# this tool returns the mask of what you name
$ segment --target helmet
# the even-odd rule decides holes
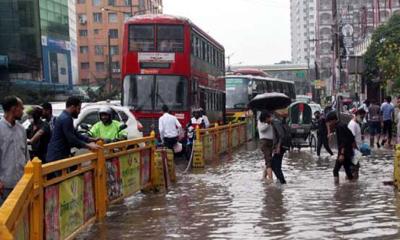
[[[113,110],[109,107],[102,107],[101,109],[100,107],[99,114],[105,113],[111,115],[113,114]]]

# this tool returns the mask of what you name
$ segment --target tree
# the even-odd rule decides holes
[[[385,88],[389,84],[387,83],[393,82],[395,88],[400,89],[400,15],[395,14],[390,18],[388,22],[378,27],[372,36],[371,43],[365,55],[365,69],[364,75],[368,82],[379,80]],[[390,91],[397,90],[390,88],[389,90]]]

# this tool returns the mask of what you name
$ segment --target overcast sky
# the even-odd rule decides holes
[[[241,65],[260,64],[272,64],[284,60],[290,60],[290,0],[163,0],[164,9],[164,13],[183,16],[190,18],[193,22],[218,41],[225,47],[226,55],[234,54],[231,59],[231,65],[238,65],[241,61]]]

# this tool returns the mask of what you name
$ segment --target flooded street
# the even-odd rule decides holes
[[[92,226],[88,231],[79,235],[76,239],[91,239],[95,240],[110,239],[400,239],[400,204],[398,195],[392,186],[384,186],[383,181],[391,180],[393,169],[393,152],[386,150],[378,150],[370,157],[361,162],[360,179],[357,183],[346,183],[343,168],[340,174],[340,184],[335,186],[332,175],[334,159],[324,155],[319,159],[307,149],[297,151],[285,156],[283,168],[288,183],[285,187],[278,184],[267,185],[261,180],[263,169],[263,161],[260,153],[252,142],[235,153],[231,159],[225,159],[208,166],[200,173],[182,174],[183,165],[178,165],[178,183],[166,194],[138,194],[110,208],[105,223]]]

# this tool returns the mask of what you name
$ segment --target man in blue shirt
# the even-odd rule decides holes
[[[384,137],[381,144],[383,147],[385,143],[388,142],[389,146],[391,146],[392,132],[392,128],[394,116],[394,107],[391,103],[392,98],[389,96],[385,98],[385,102],[381,105],[381,111],[383,123],[383,135]]]
[[[56,120],[49,145],[47,155],[46,162],[51,162],[67,158],[71,156],[71,147],[83,148],[87,148],[94,151],[102,148],[94,142],[99,139],[90,138],[82,135],[77,132],[73,125],[73,118],[77,118],[80,112],[81,108],[81,100],[76,97],[69,97],[66,103],[66,108]]]

